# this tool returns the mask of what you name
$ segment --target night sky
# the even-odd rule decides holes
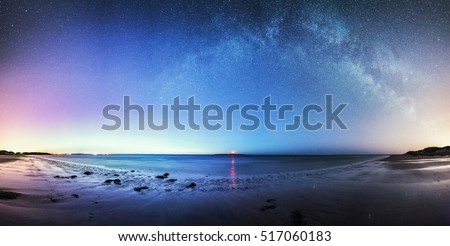
[[[273,154],[312,154],[399,153],[432,145],[450,145],[450,1],[181,1],[0,1],[0,148],[16,151],[46,151],[60,153],[82,152],[97,153],[225,153],[234,150],[240,153]],[[182,103],[195,94],[196,102],[203,105],[214,103],[226,107],[232,104],[261,103],[268,94],[276,104],[291,103],[299,110],[308,103],[324,104],[325,94],[332,94],[336,103],[349,103],[341,117],[350,129],[343,131],[336,127],[331,130],[308,131],[303,129],[288,133],[280,127],[276,132],[261,128],[255,131],[227,130],[211,131],[177,130],[172,127],[166,131],[137,130],[136,120],[131,130],[104,131],[101,124],[110,123],[102,117],[102,108],[109,104],[122,104],[124,95],[129,95],[134,104],[169,104],[175,96],[180,96]]]

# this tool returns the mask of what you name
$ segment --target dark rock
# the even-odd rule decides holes
[[[69,177],[65,176],[61,176],[58,175],[54,176],[54,178],[61,179],[69,179]]]
[[[134,190],[135,191],[139,192],[143,190],[147,190],[150,188],[146,186],[141,186],[143,187],[135,187]]]
[[[72,179],[77,178],[77,175],[73,175],[69,177]]]
[[[115,174],[112,176],[114,176],[118,177],[119,175],[120,174]]]
[[[260,211],[265,211],[270,209],[274,209],[278,208],[274,205],[267,205],[262,207],[261,206]]]
[[[57,203],[59,201],[55,198],[50,198],[50,201],[54,203]]]
[[[194,183],[192,183],[186,186],[188,188],[195,188],[197,185]]]
[[[163,176],[165,177],[167,177],[171,174],[167,173],[164,173]]]
[[[171,192],[173,190],[171,189],[165,189],[166,192]]]
[[[276,203],[276,199],[269,199],[268,198],[267,203]]]
[[[164,179],[168,177],[162,175],[158,175],[154,177],[158,179]]]
[[[167,182],[172,182],[172,183],[177,181],[177,179],[168,179]]]
[[[9,200],[15,199],[21,195],[20,193],[5,191],[1,191],[0,189],[0,199]]]
[[[79,198],[79,195],[77,194],[72,194],[71,196],[75,198]]]
[[[108,179],[104,181],[104,183],[108,183],[109,184],[113,182],[113,180],[112,179]]]
[[[135,170],[131,170],[130,172],[135,172]]]
[[[112,181],[114,182],[114,184],[120,185],[121,184],[121,180],[120,179],[116,179]]]
[[[93,172],[87,171],[83,173],[86,175],[90,175],[94,173]]]

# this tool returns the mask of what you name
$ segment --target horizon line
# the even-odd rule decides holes
[[[209,156],[215,155],[222,156],[346,156],[369,155],[402,155],[399,153],[222,153],[161,153],[94,153],[96,152],[88,153],[83,152],[63,153],[57,153],[42,151],[7,151],[17,155],[90,155],[95,156],[118,155],[189,155],[196,156],[200,155]],[[5,151],[7,150],[0,150],[1,151]]]

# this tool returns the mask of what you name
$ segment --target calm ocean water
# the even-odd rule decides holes
[[[189,174],[193,176],[204,176],[241,177],[250,175],[271,174],[319,169],[348,165],[362,162],[378,158],[377,156],[263,156],[239,155],[235,156],[223,155],[145,155],[141,154],[137,155],[121,155],[64,155],[52,156],[51,159],[64,161],[72,163],[82,164],[124,170],[134,170],[142,172],[161,173],[169,172],[170,173]]]

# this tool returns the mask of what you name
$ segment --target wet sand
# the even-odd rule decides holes
[[[435,158],[425,157],[420,158],[403,156],[381,159],[345,166],[311,171],[270,174],[238,179],[222,178],[206,178],[172,177],[161,179],[139,172],[113,170],[89,166],[78,165],[29,156],[17,158],[2,156],[0,160],[0,191],[18,193],[16,198],[0,198],[0,225],[450,225],[450,158],[446,157]],[[120,179],[120,183],[104,183],[108,179]],[[133,189],[145,186],[149,188],[137,191]],[[197,185],[193,188],[187,188],[192,183]]]

